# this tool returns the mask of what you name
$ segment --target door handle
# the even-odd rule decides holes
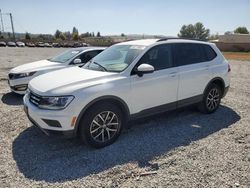
[[[178,72],[171,72],[170,75],[171,77],[175,77],[177,73]]]

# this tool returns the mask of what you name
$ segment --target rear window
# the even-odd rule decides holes
[[[177,66],[193,64],[207,61],[207,58],[202,44],[188,43],[175,43],[174,46],[175,62]]]
[[[216,53],[212,48],[211,46],[207,45],[203,45],[206,55],[207,59],[207,61],[210,61],[214,59],[215,57],[216,59],[217,54]]]

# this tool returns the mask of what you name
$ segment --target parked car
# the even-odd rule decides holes
[[[30,42],[29,42],[25,44],[27,45],[25,46],[31,47],[35,47],[35,44]]]
[[[52,45],[48,43],[44,43],[44,47],[52,47]]]
[[[0,47],[6,47],[6,43],[2,41],[0,41]]]
[[[14,42],[7,42],[7,46],[10,47],[16,47],[16,43]]]
[[[44,47],[45,46],[43,42],[38,42],[37,44],[36,42],[36,47]]]
[[[28,92],[24,97],[24,102],[25,110],[31,122],[41,128],[45,133],[49,135],[54,132],[59,132],[67,136],[74,136],[79,135],[82,140],[87,144],[97,148],[106,146],[112,143],[117,139],[128,120],[139,118],[193,104],[197,105],[202,112],[207,113],[213,113],[219,106],[222,97],[227,93],[229,86],[229,76],[230,68],[228,63],[215,45],[210,43],[191,40],[167,38],[163,39],[140,40],[125,42],[111,46],[95,57],[83,67],[74,67],[45,74],[35,78],[29,83]]]
[[[19,66],[10,70],[8,77],[9,79],[9,84],[12,91],[19,94],[25,94],[27,87],[28,84],[30,80],[39,75],[52,71],[69,67],[76,66],[81,66],[83,65],[99,53],[102,52],[105,48],[100,47],[96,47],[88,48],[84,47],[86,48],[82,48],[72,49],[67,51],[59,55],[46,60],[43,60],[30,63]],[[65,78],[69,75],[64,75]]]
[[[19,47],[25,47],[25,43],[18,41],[20,42],[16,42],[16,45]]]
[[[52,47],[58,47],[58,48],[62,46],[58,43],[52,43]]]

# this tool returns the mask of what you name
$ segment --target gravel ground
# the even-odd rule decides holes
[[[134,187],[250,187],[250,117],[249,113],[250,107],[250,62],[242,61],[230,61],[232,72],[231,88],[227,96],[223,99],[222,104],[216,113],[209,115],[205,115],[198,112],[194,108],[189,108],[167,113],[130,123],[130,128],[124,131],[120,138],[113,145],[97,150],[88,148],[76,140],[67,140],[56,137],[47,137],[30,124],[23,111],[22,98],[9,92],[6,77],[9,69],[18,65],[32,61],[46,58],[64,50],[60,49],[0,48],[0,119],[0,187]]]

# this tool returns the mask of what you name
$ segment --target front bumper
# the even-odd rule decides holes
[[[8,83],[10,88],[12,92],[23,95],[25,94],[28,86],[28,84],[31,79],[26,78],[22,78],[20,79],[13,79],[15,80],[8,79]]]
[[[60,135],[67,138],[71,138],[76,136],[75,129],[74,131],[74,126],[71,126],[71,120],[74,115],[63,110],[47,110],[41,109],[32,104],[29,100],[27,95],[25,95],[24,98],[24,110],[28,118],[32,124],[39,128],[42,132],[48,136],[53,135]],[[60,126],[54,126],[43,120],[50,120],[56,122],[58,122]]]

